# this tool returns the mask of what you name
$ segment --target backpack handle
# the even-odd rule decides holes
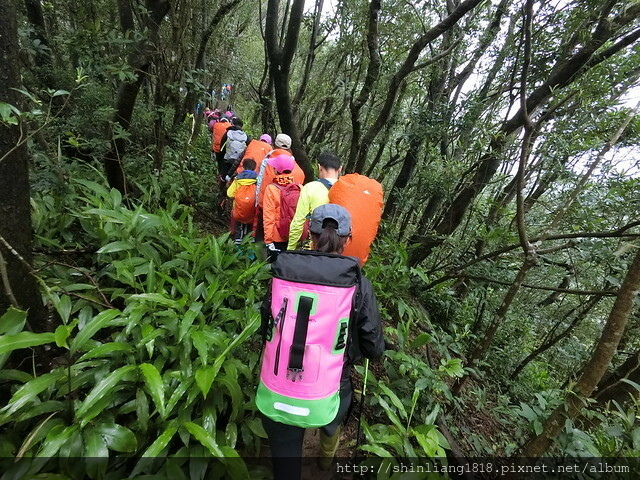
[[[303,366],[305,347],[310,313],[312,308],[314,299],[311,297],[301,295],[298,302],[298,308],[296,317],[296,321],[292,344],[291,344],[287,377],[291,371],[294,383],[297,375],[301,380],[304,369]]]

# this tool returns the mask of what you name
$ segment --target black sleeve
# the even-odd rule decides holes
[[[261,320],[261,332],[263,341],[266,341],[268,331],[271,325],[272,318],[271,307],[271,281],[270,281],[264,298],[260,308]]]
[[[236,175],[236,171],[238,167],[243,159],[244,154],[243,154],[233,162],[227,174],[230,178],[234,178]]]
[[[356,334],[358,338],[359,349],[361,354],[370,359],[375,359],[381,357],[385,349],[385,344],[383,336],[381,321],[374,292],[372,285],[368,279],[362,277],[360,290],[361,298],[361,303],[356,320]]]

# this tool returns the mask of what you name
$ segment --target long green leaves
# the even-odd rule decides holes
[[[165,399],[164,386],[162,378],[156,367],[146,363],[139,366],[144,376],[145,382],[158,411],[162,419],[166,418]]]
[[[131,473],[131,477],[134,477],[140,474],[150,462],[154,458],[161,456],[161,454],[168,446],[173,437],[178,430],[179,423],[172,419],[167,425],[165,429],[143,454]]]
[[[26,321],[26,312],[11,307],[5,314],[0,317],[0,334],[12,336],[17,334],[22,331]],[[0,369],[3,367],[7,360],[10,352],[0,354]]]
[[[10,307],[7,312],[0,316],[0,334],[6,334],[13,335],[19,333],[23,328],[25,324],[26,318],[26,312]]]
[[[88,340],[93,337],[93,335],[101,329],[111,324],[112,320],[118,316],[121,312],[118,310],[112,309],[101,312],[86,325],[80,331],[71,343],[71,351],[72,353],[83,348]]]
[[[0,371],[0,377],[14,389],[9,403],[0,411],[0,423],[10,423],[26,457],[38,455],[83,456],[107,459],[111,451],[147,457],[174,455],[184,447],[183,441],[200,442],[201,454],[218,456],[223,464],[225,457],[238,456],[234,446],[245,439],[248,451],[260,442],[252,438],[257,428],[251,402],[254,377],[249,365],[256,365],[258,352],[243,347],[260,325],[256,305],[263,291],[264,265],[241,258],[227,237],[199,237],[185,208],[171,205],[166,211],[151,215],[139,207],[132,211],[122,206],[120,197],[89,182],[82,182],[88,193],[82,199],[91,206],[76,214],[91,245],[100,247],[94,265],[79,269],[60,266],[50,268],[56,284],[49,286],[49,299],[62,321],[52,333],[38,334],[23,331],[24,313],[9,312],[0,325],[0,361],[4,358],[1,345],[4,338],[6,353],[25,346],[54,342],[60,349],[53,371],[35,377],[13,370]],[[106,462],[97,460],[86,465],[86,474],[95,479],[105,475]],[[249,478],[242,460],[227,465],[231,478]],[[231,409],[230,424],[222,431],[215,431],[218,415]],[[145,474],[148,464],[142,459],[128,475]],[[221,464],[202,467],[204,472]],[[79,283],[79,274],[88,280]],[[104,310],[102,305],[118,305]],[[47,212],[39,211],[42,220]]]
[[[65,371],[58,370],[53,372],[37,377],[20,387],[12,397],[9,402],[0,412],[0,424],[5,423],[9,419],[11,415],[18,411],[32,400],[36,399],[39,394],[55,384],[59,380],[65,376]]]
[[[204,446],[215,456],[220,457],[224,457],[224,454],[213,437],[205,430],[200,426],[194,423],[190,422],[186,422],[184,425],[191,434]]]
[[[0,336],[0,354],[10,353],[15,350],[32,347],[54,342],[56,336],[52,333],[40,333],[22,332],[15,335],[4,335]]]
[[[94,429],[94,431],[102,436],[107,447],[112,450],[119,452],[135,452],[137,448],[137,440],[134,433],[129,429],[114,423],[103,423],[98,425]]]
[[[76,418],[79,419],[82,426],[86,425],[90,420],[96,416],[99,412],[91,409],[101,399],[109,395],[116,385],[120,382],[130,373],[136,369],[136,366],[131,365],[121,367],[117,369],[98,382],[96,386],[92,389],[76,412]]]
[[[134,350],[133,346],[128,343],[122,342],[111,342],[109,343],[103,344],[91,349],[83,355],[78,359],[78,363],[90,359],[110,356],[112,354],[118,352],[131,352]]]

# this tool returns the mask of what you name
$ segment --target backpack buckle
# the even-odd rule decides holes
[[[287,377],[287,379],[289,379],[293,382],[295,382],[297,376],[298,381],[302,381],[302,373],[304,372],[304,368],[288,368]],[[290,376],[291,373],[291,378]]]

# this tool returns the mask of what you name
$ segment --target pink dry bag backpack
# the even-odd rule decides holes
[[[345,256],[305,251],[281,252],[272,265],[271,305],[267,315],[263,315],[263,331],[266,341],[262,359],[262,366],[255,404],[264,415],[281,423],[303,427],[317,427],[326,425],[335,419],[340,403],[339,391],[345,356],[355,313],[355,303],[360,281],[360,271],[357,259]]]

